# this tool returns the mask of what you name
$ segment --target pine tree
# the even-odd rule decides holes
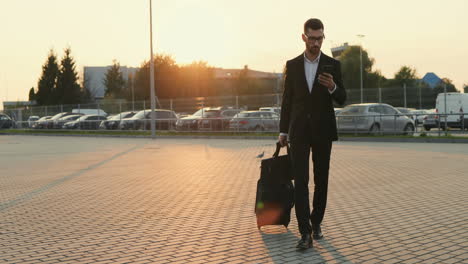
[[[84,74],[81,86],[81,94],[80,103],[89,103],[93,101],[93,94],[90,89],[89,81],[89,77],[88,77],[85,75]]]
[[[78,75],[75,69],[75,64],[74,60],[71,56],[71,51],[70,47],[65,49],[65,54],[61,61],[60,69],[60,73],[58,77],[56,93],[57,97],[57,104],[75,104],[80,103],[82,97],[81,94],[82,93],[80,85],[78,83]]]
[[[120,65],[115,59],[111,68],[109,68],[105,76],[104,84],[105,88],[106,86],[105,97],[112,98],[123,98],[125,86],[125,81],[123,77],[122,73],[120,69]]]
[[[35,101],[36,99],[36,94],[34,90],[34,86],[33,88],[32,86],[29,92],[29,101]]]
[[[57,78],[59,74],[59,70],[57,62],[57,58],[52,49],[51,49],[48,56],[46,63],[42,66],[42,74],[38,82],[38,91],[36,95],[36,100],[39,105],[50,105],[56,103],[55,96],[56,89],[57,83]]]

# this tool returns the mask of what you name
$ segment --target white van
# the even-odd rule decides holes
[[[463,117],[464,127],[467,128],[468,122],[468,93],[446,93],[446,100],[444,94],[445,93],[439,93],[436,100],[436,113],[442,114],[440,116],[441,127],[445,126],[445,115],[447,112],[447,127],[462,128],[462,119]],[[445,99],[448,105],[445,108]]]
[[[86,115],[95,115],[106,116],[108,115],[104,110],[100,109],[72,109],[72,113],[78,113]]]

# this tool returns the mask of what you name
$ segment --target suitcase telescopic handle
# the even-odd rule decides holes
[[[276,150],[273,155],[274,158],[277,158],[279,156],[280,148],[281,150],[281,145],[279,141],[276,144]],[[290,153],[290,149],[289,142],[286,146],[288,156]]]

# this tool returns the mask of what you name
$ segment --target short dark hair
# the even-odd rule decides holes
[[[308,28],[312,29],[313,30],[317,30],[324,29],[323,22],[322,24],[321,20],[314,18],[312,18],[308,20],[304,23],[304,32],[306,32]]]

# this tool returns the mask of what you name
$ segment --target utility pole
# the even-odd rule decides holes
[[[358,37],[361,38],[360,51],[360,102],[363,103],[363,72],[362,55],[362,38],[366,35],[359,34]]]
[[[154,87],[155,89],[154,80],[154,69],[153,52],[152,31],[152,0],[150,0],[150,86],[151,106],[151,136],[154,140],[156,136],[155,125],[155,94]]]

